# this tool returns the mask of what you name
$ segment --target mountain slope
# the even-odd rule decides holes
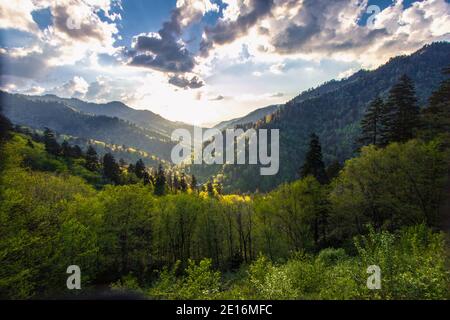
[[[273,105],[257,109],[242,117],[233,119],[226,121],[221,122],[213,127],[220,130],[228,129],[229,128],[233,128],[239,125],[244,125],[249,123],[253,123],[277,111],[280,107],[280,105]]]
[[[180,122],[174,122],[166,119],[159,115],[148,110],[137,110],[129,107],[123,103],[116,101],[100,104],[87,102],[74,98],[69,99],[65,98],[61,98],[54,95],[46,95],[42,96],[26,96],[26,98],[34,101],[57,102],[62,103],[74,109],[87,114],[101,116],[116,117],[133,123],[141,127],[161,134],[169,138],[175,129],[182,128],[192,130],[194,126]]]
[[[280,183],[295,179],[303,162],[309,140],[309,135],[313,132],[319,135],[322,145],[325,161],[329,163],[334,160],[343,161],[354,155],[355,149],[354,142],[359,133],[359,123],[365,111],[367,104],[378,95],[385,97],[392,86],[397,82],[401,75],[406,74],[411,77],[414,82],[418,99],[421,106],[425,105],[429,96],[438,86],[443,79],[441,69],[445,66],[450,64],[450,43],[435,43],[426,46],[409,56],[400,56],[392,59],[384,65],[373,71],[360,71],[348,78],[340,81],[331,81],[315,89],[306,91],[282,106],[270,123],[264,123],[256,127],[268,129],[280,129],[280,172],[275,176],[259,176],[259,166],[247,166],[243,165],[227,166],[223,167],[224,183],[227,191],[240,191],[269,190]]]
[[[170,153],[174,144],[164,135],[148,130],[139,127],[116,117],[110,117],[102,115],[96,116],[83,113],[60,102],[56,101],[46,101],[30,99],[25,96],[0,92],[0,99],[3,109],[5,115],[15,124],[28,126],[35,129],[41,129],[47,127],[59,133],[66,134],[81,138],[97,140],[112,144],[120,145],[124,145],[140,149],[166,160],[170,160]]]

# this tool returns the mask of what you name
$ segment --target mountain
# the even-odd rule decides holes
[[[95,115],[81,112],[75,108],[63,102],[66,100],[55,97],[46,100],[19,94],[12,94],[4,92],[0,92],[0,99],[3,109],[4,114],[15,124],[30,127],[34,129],[42,129],[46,127],[50,128],[58,133],[72,136],[78,139],[84,139],[100,141],[104,143],[130,147],[139,149],[165,160],[170,160],[170,154],[174,144],[170,140],[166,135],[140,127],[133,123],[114,117],[103,115]],[[124,106],[119,103],[110,103],[112,104],[98,105],[92,104],[90,108],[103,108],[107,109],[109,107],[117,113],[117,110],[124,109]],[[77,104],[85,106],[89,104],[78,100]]]
[[[74,109],[86,114],[101,116],[116,117],[133,123],[145,129],[153,131],[170,138],[171,134],[175,129],[182,128],[192,131],[193,127],[194,126],[180,122],[174,122],[166,119],[159,115],[148,110],[138,110],[131,108],[123,103],[118,101],[115,101],[102,104],[87,102],[74,98],[61,98],[55,95],[44,95],[42,96],[27,96],[27,98],[34,101],[55,102],[62,103]]]
[[[213,127],[222,131],[229,128],[233,128],[239,125],[244,125],[249,123],[253,123],[277,111],[280,107],[280,105],[273,105],[257,109],[242,117],[229,120],[221,122]]]
[[[252,127],[264,129],[280,129],[280,170],[276,176],[259,176],[259,166],[241,165],[226,165],[220,168],[218,175],[223,176],[223,181],[226,191],[253,191],[258,189],[262,191],[270,190],[278,184],[298,178],[298,172],[303,163],[309,140],[309,135],[314,132],[319,136],[322,146],[325,163],[330,164],[334,159],[342,162],[355,154],[356,147],[354,143],[360,131],[359,124],[369,102],[378,95],[385,98],[390,88],[397,82],[401,75],[406,74],[414,81],[417,97],[421,106],[426,105],[428,98],[444,78],[441,72],[442,68],[450,64],[450,42],[441,42],[428,45],[408,56],[400,56],[393,58],[385,64],[372,71],[361,70],[348,78],[339,81],[333,80],[313,89],[304,92],[280,107],[270,121],[259,121]]]

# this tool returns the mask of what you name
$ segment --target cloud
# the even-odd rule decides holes
[[[89,85],[84,78],[75,75],[75,77],[62,85],[53,89],[48,92],[52,93],[61,97],[65,97],[69,98],[73,97],[78,98],[84,98],[89,89]]]
[[[223,1],[230,5],[224,12],[224,17],[214,26],[205,27],[200,51],[205,59],[212,54],[213,59],[219,60],[221,55],[229,55],[231,51],[223,48],[228,47],[236,49],[234,43],[245,43],[258,61],[271,61],[273,65],[282,62],[282,57],[303,58],[319,60],[326,57],[343,61],[358,61],[365,67],[372,68],[399,54],[408,54],[431,42],[450,39],[450,4],[444,0],[436,0],[416,1],[406,8],[401,0],[397,0],[380,12],[376,17],[374,27],[361,23],[370,14],[366,12],[369,0],[307,0],[297,1],[291,0],[249,1]]]
[[[194,55],[186,48],[185,44],[181,39],[182,31],[188,26],[200,20],[206,12],[213,11],[218,11],[218,6],[212,3],[208,0],[179,0],[176,7],[171,14],[170,20],[165,22],[160,30],[156,33],[140,34],[133,38],[132,48],[129,52],[132,58],[129,64],[134,66],[145,67],[164,72],[181,73],[191,72],[195,66],[195,62]]]
[[[34,21],[31,14],[35,7],[32,1],[28,0],[23,0],[21,1],[2,1],[0,5],[0,24],[1,28],[5,29],[9,28],[29,32],[38,32],[38,26]]]
[[[171,33],[176,31],[175,27],[170,24],[165,24],[165,28],[161,29],[158,34],[143,34],[139,35],[134,38],[132,48],[136,52],[129,64],[135,66],[150,68],[165,72],[191,72],[195,65],[194,57],[187,49],[182,42],[176,40],[176,37]]]
[[[173,85],[181,88],[188,89],[188,88],[192,89],[196,89],[200,88],[204,86],[204,82],[201,80],[196,76],[194,76],[190,79],[184,76],[175,75],[170,77],[168,82]]]
[[[207,56],[209,52],[215,44],[222,45],[232,42],[239,37],[243,35],[263,17],[269,14],[274,4],[274,0],[251,0],[247,2],[241,2],[241,6],[239,8],[239,13],[234,21],[226,17],[218,22],[214,27],[206,27],[204,31],[204,36],[200,45],[200,50],[203,56]]]

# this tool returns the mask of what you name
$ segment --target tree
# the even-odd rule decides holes
[[[404,74],[400,79],[398,83],[391,88],[383,117],[383,132],[382,134],[383,144],[386,145],[392,142],[405,142],[413,138],[419,126],[419,108],[417,104],[417,100],[415,93],[414,85],[411,79]]]
[[[326,173],[327,177],[330,181],[338,176],[340,172],[343,167],[341,163],[339,161],[335,160],[326,168]]]
[[[370,103],[363,119],[361,122],[361,128],[362,132],[358,140],[361,145],[365,145],[372,144],[377,146],[381,145],[382,122],[382,118],[384,109],[384,105],[383,101],[379,96]]]
[[[197,184],[197,180],[194,174],[193,176],[192,174],[190,186],[192,191],[197,192],[198,188]]]
[[[78,145],[76,145],[72,147],[72,156],[75,158],[81,158],[83,155],[83,153],[81,149]]]
[[[8,134],[12,127],[12,125],[8,118],[5,117],[2,112],[1,105],[0,108],[0,142],[5,140],[8,136]]]
[[[70,146],[66,139],[65,139],[61,145],[61,154],[65,157],[71,157],[72,155],[72,151]]]
[[[60,151],[60,147],[56,140],[55,134],[51,129],[47,128],[45,128],[44,133],[44,139],[45,149],[49,154],[56,155],[54,156],[59,155]]]
[[[180,189],[182,192],[186,192],[188,188],[188,185],[187,185],[185,173],[182,173],[181,176],[179,184],[180,185]]]
[[[422,116],[422,120],[421,135],[428,139],[431,139],[438,135],[450,133],[450,77],[442,82],[438,89],[431,94],[427,108],[423,109]],[[443,70],[444,75],[450,76],[450,67],[448,67]]]
[[[165,194],[166,181],[165,172],[163,166],[160,164],[158,168],[158,169],[155,180],[155,187],[154,191],[155,195],[161,196]]]
[[[206,186],[206,190],[209,195],[209,196],[213,197],[215,194],[213,184],[211,180],[209,181],[208,182]]]
[[[86,168],[91,171],[97,171],[99,167],[99,161],[97,153],[95,149],[95,148],[91,145],[90,144],[86,152]]]
[[[301,173],[300,174],[302,178],[304,178],[310,175],[314,177],[322,184],[327,183],[327,179],[325,171],[325,167],[324,163],[322,159],[322,154],[321,147],[319,139],[317,135],[313,133],[310,137],[309,149],[306,155],[305,162],[301,169]]]
[[[180,188],[180,185],[177,173],[174,173],[173,178],[173,182],[172,186],[173,192],[177,193]]]
[[[143,179],[146,171],[146,167],[142,159],[139,159],[136,163],[134,167],[134,171],[136,175],[139,179]]]
[[[120,176],[120,168],[115,159],[111,153],[106,153],[103,158],[103,173],[104,177],[116,184],[119,184]]]

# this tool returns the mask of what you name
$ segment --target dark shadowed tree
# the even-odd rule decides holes
[[[381,145],[382,121],[382,117],[384,109],[384,105],[383,101],[379,96],[370,103],[364,117],[361,122],[361,134],[358,140],[359,145],[363,146],[371,144],[378,146]]]
[[[61,145],[61,154],[65,157],[70,157],[72,156],[72,152],[71,147],[67,141],[68,140],[64,140],[62,144]]]
[[[195,192],[197,192],[198,191],[197,180],[194,174],[193,176],[192,174],[190,186],[192,191]]]
[[[60,151],[60,147],[57,141],[56,140],[55,134],[51,129],[47,128],[45,128],[44,133],[44,139],[45,149],[49,154],[56,155],[54,156],[59,155]]]
[[[115,159],[111,153],[106,153],[103,158],[103,173],[104,177],[116,184],[118,184],[120,180],[120,168],[118,164],[115,160]]]
[[[95,149],[92,145],[89,145],[89,146],[86,152],[86,168],[91,171],[97,171],[99,168],[99,162],[98,155]]]
[[[335,160],[326,168],[326,174],[329,181],[330,181],[338,176],[343,167],[343,166],[339,161]]]
[[[76,145],[72,147],[72,156],[75,158],[81,158],[83,155],[83,153],[81,149],[78,145]]]
[[[143,179],[146,171],[146,167],[142,159],[139,159],[136,163],[134,169],[136,171],[134,171],[136,175],[139,179]]]
[[[304,178],[310,175],[314,177],[322,184],[327,183],[327,179],[325,170],[325,166],[323,161],[321,145],[319,139],[317,135],[313,133],[310,137],[309,149],[306,155],[305,162],[301,169],[300,176]]]
[[[450,78],[443,81],[437,90],[433,92],[429,99],[429,104],[422,112],[422,120],[421,133],[425,138],[430,139],[441,134],[450,134]],[[450,76],[450,67],[446,67],[443,71],[444,75]]]
[[[157,171],[155,179],[155,187],[154,191],[155,195],[161,196],[165,194],[166,182],[165,172],[163,166],[160,164]]]
[[[182,192],[186,192],[188,188],[188,185],[187,185],[185,173],[182,173],[181,175],[179,185],[180,183],[180,189]]]
[[[400,79],[398,83],[391,88],[386,104],[386,108],[383,117],[383,144],[386,145],[392,142],[406,142],[414,137],[419,126],[419,108],[417,104],[417,99],[415,93],[414,85],[411,79],[404,74]]]

